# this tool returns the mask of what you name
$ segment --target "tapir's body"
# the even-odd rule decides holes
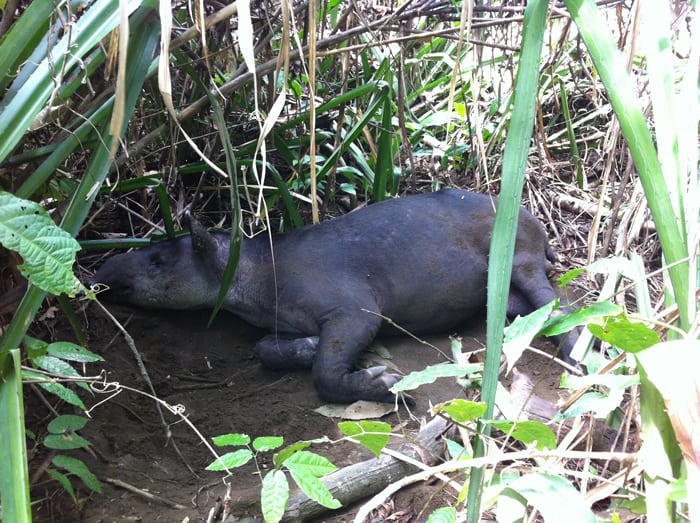
[[[265,364],[274,367],[312,367],[315,387],[323,398],[334,401],[371,400],[392,401],[388,388],[397,380],[379,367],[357,371],[354,366],[358,354],[366,348],[383,326],[381,315],[416,334],[445,331],[484,309],[486,298],[488,252],[495,211],[495,198],[459,190],[443,190],[439,192],[385,201],[325,222],[273,237],[273,249],[266,234],[243,240],[238,268],[223,307],[253,324],[274,333],[259,342],[256,350]],[[193,220],[192,234],[109,259],[93,279],[111,286],[110,298],[142,306],[178,309],[210,307],[215,303],[229,248],[229,234],[209,233]],[[512,276],[509,315],[526,314],[557,297],[546,275],[553,255],[541,224],[529,213],[521,208]],[[560,352],[567,361],[574,341],[564,340]]]

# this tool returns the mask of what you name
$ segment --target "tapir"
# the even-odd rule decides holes
[[[256,351],[263,364],[275,369],[310,368],[315,388],[323,400],[338,402],[362,400],[393,402],[396,397],[388,390],[399,378],[380,366],[359,370],[355,366],[358,357],[378,334],[397,330],[382,318],[387,318],[414,334],[440,333],[454,327],[484,310],[486,302],[488,256],[497,200],[492,196],[455,189],[444,189],[437,192],[386,200],[316,225],[311,225],[269,238],[266,234],[243,240],[237,269],[222,308],[271,333],[256,344]],[[186,309],[214,307],[229,250],[229,234],[209,231],[192,217],[189,224],[190,234],[108,258],[92,280],[109,286],[106,299],[151,308]],[[524,315],[550,302],[557,297],[547,275],[554,257],[543,227],[533,215],[521,207],[518,226],[509,297],[508,316]],[[571,363],[570,353],[577,336],[557,338],[561,358]]]

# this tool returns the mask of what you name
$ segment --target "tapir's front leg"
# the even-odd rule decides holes
[[[276,370],[299,369],[308,369],[312,368],[319,341],[319,336],[301,337],[296,338],[283,335],[268,335],[261,339],[255,346],[255,351],[265,367]]]
[[[313,382],[318,394],[326,401],[345,403],[362,400],[385,402],[393,402],[395,397],[388,389],[399,380],[398,376],[385,372],[385,367],[375,367],[356,371],[355,364],[359,355],[373,340],[381,325],[381,319],[377,316],[361,311],[336,310],[322,321],[318,348],[312,369]]]

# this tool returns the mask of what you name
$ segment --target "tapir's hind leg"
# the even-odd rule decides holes
[[[509,315],[525,315],[549,303],[559,297],[556,293],[543,268],[535,263],[523,263],[516,260],[511,280],[511,290],[509,298]],[[577,362],[569,356],[579,335],[575,331],[561,335],[553,336],[552,340],[559,346],[559,358],[572,365],[577,366]],[[563,311],[567,310],[566,302],[562,300],[564,307]]]
[[[380,328],[381,321],[379,317],[365,312],[345,309],[335,311],[321,322],[319,345],[313,365],[312,374],[315,387],[319,395],[326,401],[345,403],[361,400],[388,402],[393,402],[395,397],[388,389],[399,380],[398,376],[387,373],[385,367],[379,366],[356,371],[355,366],[359,354],[368,347]]]

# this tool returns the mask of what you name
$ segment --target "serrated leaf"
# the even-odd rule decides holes
[[[388,444],[391,436],[391,426],[385,422],[375,421],[363,420],[361,421],[348,421],[339,423],[338,426],[342,433],[366,447],[368,449],[378,457],[381,453],[382,449]]]
[[[73,487],[68,477],[60,472],[54,469],[48,468],[46,471],[52,478],[59,482],[64,489],[74,499],[72,500],[77,501]]]
[[[301,441],[289,446],[273,456],[273,461],[277,469],[287,460],[296,453],[305,448],[309,447],[312,443],[308,441]]]
[[[342,506],[340,502],[334,498],[326,486],[318,479],[317,474],[313,473],[313,468],[303,463],[291,462],[287,459],[285,466],[291,474],[294,480],[299,487],[308,497],[321,505],[331,509],[336,509]],[[293,455],[296,456],[302,453],[311,454],[305,451],[300,451]]]
[[[486,410],[486,404],[481,402],[476,402],[460,399],[454,399],[438,405],[433,409],[436,413],[440,412],[444,412],[454,421],[458,423],[466,423],[479,418],[485,414]]]
[[[53,294],[65,293],[72,297],[84,287],[73,274],[72,267],[75,261],[75,254],[80,248],[78,242],[68,233],[56,225],[43,208],[32,201],[20,199],[8,192],[0,191],[0,242],[7,248],[17,252],[22,256],[24,262],[18,268],[24,277],[39,288]]]
[[[101,485],[94,474],[89,470],[83,461],[64,455],[55,455],[51,462],[57,467],[62,468],[80,478],[86,486],[95,492],[102,493]]]
[[[62,434],[50,434],[45,437],[43,442],[46,447],[54,449],[67,450],[87,447],[90,446],[90,442],[76,433],[69,432]]]
[[[274,469],[267,473],[263,479],[261,493],[261,505],[265,523],[277,523],[282,519],[289,497],[289,485],[285,473],[280,470]]]
[[[457,510],[453,507],[445,507],[434,510],[430,515],[425,523],[455,523],[457,520]]]
[[[50,433],[57,434],[63,433],[67,431],[77,431],[82,429],[87,423],[87,418],[75,415],[60,415],[52,420],[48,425],[47,428]]]
[[[249,462],[253,457],[252,452],[248,449],[239,449],[239,450],[229,453],[223,455],[206,467],[206,470],[215,471],[224,471],[222,470],[237,468],[242,466]]]
[[[213,443],[217,446],[239,446],[248,445],[250,442],[250,438],[248,435],[239,433],[232,433],[219,436],[212,438]]]
[[[463,366],[448,363],[429,366],[420,371],[412,372],[391,387],[389,391],[396,393],[415,389],[424,384],[433,383],[436,379],[446,377],[459,377],[480,372],[484,369],[482,364],[472,364],[467,366]]]
[[[86,407],[80,398],[75,392],[59,383],[42,382],[44,383],[36,383],[46,391],[59,397],[63,400],[70,404],[78,407],[86,411]],[[46,379],[45,375],[40,378]]]
[[[631,322],[625,314],[619,314],[621,315],[606,317],[602,325],[591,324],[587,327],[593,335],[606,342],[629,353],[636,353],[660,342],[660,338],[657,332],[640,322]]]
[[[51,355],[64,360],[72,361],[82,363],[88,363],[100,361],[105,361],[102,357],[77,344],[66,342],[56,342],[49,344],[46,348],[48,353]]]
[[[516,422],[501,420],[489,422],[491,425],[504,433],[508,434],[513,438],[527,445],[537,442],[536,448],[539,450],[546,448],[555,448],[557,443],[556,436],[550,427],[541,422],[535,421],[522,421]]]
[[[254,439],[252,445],[255,450],[259,452],[264,451],[268,451],[276,449],[280,447],[284,442],[284,437],[259,437]]]

